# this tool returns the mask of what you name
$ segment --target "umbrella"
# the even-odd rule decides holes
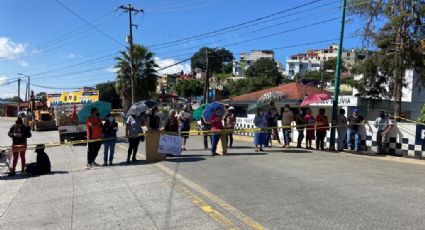
[[[192,115],[194,120],[198,121],[201,120],[203,112],[204,112],[205,108],[207,105],[208,104],[203,104],[201,105],[197,108],[197,109],[193,111]]]
[[[270,103],[272,101],[276,102],[284,100],[287,96],[286,94],[280,92],[272,91],[267,93],[266,93],[261,96],[258,100],[258,103]]]
[[[206,105],[206,106],[203,112],[203,116],[206,121],[210,121],[211,119],[212,114],[214,113],[217,108],[220,108],[222,112],[222,115],[224,115],[224,113],[225,109],[223,104],[221,103],[216,102],[212,102],[212,103]]]
[[[148,105],[144,102],[146,101],[141,101],[134,103],[130,108],[127,113],[129,115],[135,115],[137,116],[146,111],[149,109]]]
[[[103,119],[104,118],[111,112],[111,103],[103,101],[98,101],[85,105],[85,107],[78,112],[78,120],[81,122],[85,122],[90,115],[91,117],[91,109],[93,108],[97,108],[99,112],[99,118]]]
[[[257,109],[261,109],[265,110],[268,109],[269,104],[263,103],[259,102],[261,103],[256,103],[249,106],[248,108],[248,112],[251,113],[256,113]]]
[[[135,104],[140,103],[144,103],[149,109],[155,107],[153,106],[157,106],[157,102],[150,100],[144,100],[139,102],[138,102]]]
[[[301,104],[301,106],[306,106],[312,104],[320,103],[327,100],[331,99],[332,97],[326,94],[322,93],[318,94],[316,94],[310,95],[305,98]]]

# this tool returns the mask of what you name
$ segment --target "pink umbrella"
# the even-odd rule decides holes
[[[327,100],[331,99],[332,97],[328,95],[323,93],[318,93],[320,94],[315,94],[307,96],[303,101],[301,104],[301,106],[306,106],[312,104],[320,103]]]

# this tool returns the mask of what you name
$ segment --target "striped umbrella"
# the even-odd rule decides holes
[[[271,102],[271,101],[275,102],[284,101],[282,100],[286,99],[287,95],[283,93],[274,91],[272,91],[267,93],[266,93],[259,98],[257,102],[260,103],[267,104]]]

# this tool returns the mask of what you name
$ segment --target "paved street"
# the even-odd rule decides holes
[[[423,198],[425,185],[425,165],[395,161],[372,156],[361,156],[342,153],[317,152],[298,149],[268,149],[263,153],[255,153],[249,142],[238,140],[228,156],[211,157],[207,151],[202,150],[200,137],[190,137],[189,147],[182,157],[173,158],[161,163],[151,164],[141,161],[135,165],[124,165],[126,143],[116,147],[116,166],[85,170],[86,156],[86,146],[63,146],[46,149],[52,162],[53,174],[31,178],[17,176],[13,178],[2,177],[0,181],[0,229],[194,229],[406,229],[422,229],[425,224],[425,202]],[[58,137],[57,131],[34,132],[29,143],[57,142]],[[10,144],[7,133],[11,120],[0,120],[0,145]],[[27,155],[30,163],[35,156],[30,150]],[[102,162],[102,149],[96,162]],[[144,146],[140,147],[140,152],[144,152]]]

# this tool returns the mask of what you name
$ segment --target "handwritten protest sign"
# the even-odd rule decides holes
[[[181,149],[183,138],[179,136],[175,136],[171,135],[161,134],[160,137],[158,148],[158,153],[163,154],[167,154],[180,155],[181,153]]]

